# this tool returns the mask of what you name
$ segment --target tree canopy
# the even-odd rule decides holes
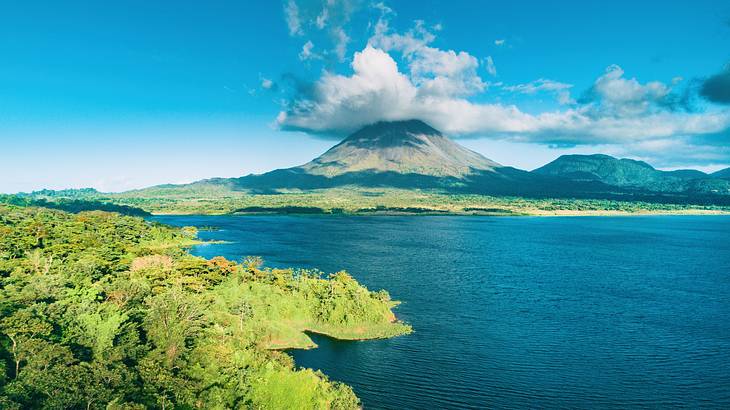
[[[260,258],[248,258],[240,263],[218,257],[208,260],[190,255],[184,247],[195,243],[195,228],[177,229],[138,218],[100,211],[72,213],[32,206],[0,205],[0,408],[98,408],[121,409],[154,408],[357,408],[360,403],[350,387],[327,379],[322,373],[295,367],[290,356],[280,349],[314,346],[304,331],[313,331],[344,339],[389,337],[410,332],[410,327],[396,321],[391,309],[396,305],[385,291],[370,292],[344,271],[326,277],[319,271],[263,268]]]

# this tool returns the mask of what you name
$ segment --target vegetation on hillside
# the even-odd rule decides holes
[[[293,190],[283,190],[265,194],[234,190],[218,184],[203,184],[199,185],[164,186],[113,194],[73,191],[72,197],[66,197],[56,191],[50,195],[39,192],[25,195],[21,197],[0,195],[0,202],[28,205],[35,204],[72,211],[93,209],[110,210],[133,215],[156,214],[251,214],[272,213],[295,214],[339,214],[362,215],[403,214],[434,215],[452,214],[471,215],[567,215],[670,213],[730,213],[730,203],[724,205],[715,203],[716,199],[707,203],[683,203],[683,198],[669,195],[660,196],[598,199],[584,198],[537,198],[444,193],[432,190],[346,187],[305,191]]]
[[[651,192],[672,193],[687,193],[695,196],[700,195],[714,194],[722,196],[730,194],[730,182],[722,178],[721,173],[709,175],[699,171],[690,169],[670,171],[657,170],[645,162],[629,159],[622,159],[600,154],[592,155],[564,155],[548,164],[533,171],[538,174],[561,177],[575,181],[598,181],[612,186],[627,187],[644,190]]]
[[[380,189],[351,188],[345,188],[307,191],[286,191],[270,194],[253,194],[237,191],[208,191],[204,194],[191,192],[186,187],[178,191],[173,188],[132,192],[96,197],[100,200],[140,208],[153,213],[166,214],[219,214],[242,213],[276,213],[371,214],[456,214],[521,215],[544,215],[570,213],[579,214],[607,212],[612,213],[664,213],[729,211],[730,206],[685,204],[613,199],[543,198],[504,197],[482,195],[446,194],[424,190]]]
[[[73,213],[95,210],[99,210],[111,212],[116,212],[124,215],[137,216],[149,216],[150,213],[139,208],[126,205],[115,204],[109,201],[99,201],[92,198],[98,193],[92,189],[85,193],[79,194],[75,192],[77,190],[51,191],[39,191],[40,193],[12,195],[0,194],[0,204],[4,204],[22,206],[36,206],[57,209]],[[51,195],[46,195],[46,192],[56,192]],[[64,196],[66,193],[70,193],[68,197]]]
[[[362,339],[394,336],[410,332],[410,327],[396,321],[391,309],[396,305],[385,291],[370,292],[343,271],[324,279],[320,272],[263,268],[260,258],[248,258],[239,264],[220,257],[208,260],[189,255],[183,247],[196,243],[194,228],[176,229],[134,217],[99,211],[72,213],[43,208],[0,205],[0,408],[96,408],[119,409],[157,408],[358,408],[359,402],[350,387],[327,379],[323,374],[307,369],[296,369],[290,356],[278,349],[314,346],[304,331],[317,332],[344,339]]]

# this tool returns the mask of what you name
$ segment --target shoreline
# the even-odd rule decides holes
[[[495,213],[455,212],[444,211],[424,212],[373,212],[333,213],[328,212],[314,213],[274,212],[242,213],[201,213],[167,212],[151,213],[151,217],[164,216],[235,216],[239,217],[262,216],[311,216],[334,217],[359,217],[374,216],[378,217],[411,216],[415,217],[426,216],[510,217],[560,217],[623,216],[730,216],[730,211],[722,210],[698,210],[665,210],[632,212],[626,211],[600,210],[588,210],[584,211],[572,210],[532,210],[525,212]]]

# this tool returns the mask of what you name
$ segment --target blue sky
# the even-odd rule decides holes
[[[246,2],[236,1],[14,2],[0,0],[0,192],[88,186],[112,191],[219,176],[236,176],[301,164],[318,155],[357,126],[380,119],[423,118],[471,148],[503,164],[531,169],[566,153],[600,152],[646,160],[662,168],[696,167],[707,171],[730,166],[730,105],[727,96],[730,73],[730,4],[725,1],[657,2],[484,2],[462,1],[380,2],[348,0]]]

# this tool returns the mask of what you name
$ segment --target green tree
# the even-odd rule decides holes
[[[43,349],[47,345],[42,338],[50,335],[53,327],[42,318],[32,309],[27,308],[15,312],[9,316],[0,320],[0,328],[5,335],[10,339],[10,350],[14,364],[14,370],[13,377],[16,378],[20,375],[21,364],[29,358]]]

